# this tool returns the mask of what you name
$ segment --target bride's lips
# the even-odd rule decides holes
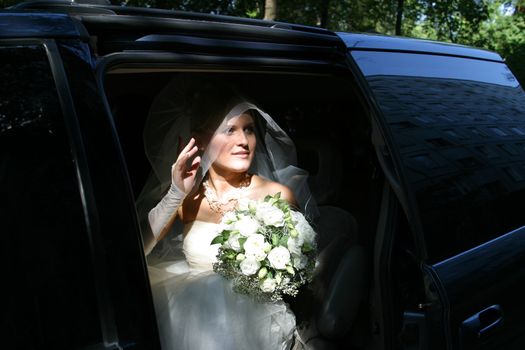
[[[243,158],[247,158],[249,156],[250,152],[248,151],[239,151],[241,152],[236,152],[232,153],[232,155],[238,157]]]

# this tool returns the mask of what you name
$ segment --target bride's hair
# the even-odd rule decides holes
[[[215,131],[220,124],[224,117],[234,106],[244,100],[232,85],[218,79],[198,77],[185,77],[178,82],[179,93],[174,98],[180,107],[179,113],[185,114],[189,120],[191,132],[197,132],[204,131],[211,132]]]

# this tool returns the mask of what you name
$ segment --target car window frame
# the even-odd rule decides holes
[[[84,220],[90,243],[90,249],[93,265],[93,272],[99,312],[99,318],[103,340],[103,343],[111,346],[118,344],[118,334],[112,311],[113,307],[110,301],[109,292],[106,287],[107,283],[107,277],[105,273],[105,267],[102,259],[98,258],[103,250],[101,243],[97,239],[100,235],[97,219],[97,207],[93,195],[93,188],[89,174],[86,156],[84,152],[81,132],[79,126],[72,96],[70,91],[66,73],[64,69],[56,41],[48,38],[0,38],[0,45],[5,46],[22,47],[31,45],[40,46],[44,49],[57,94],[58,101],[64,120],[64,128],[66,132],[72,160],[74,165]]]

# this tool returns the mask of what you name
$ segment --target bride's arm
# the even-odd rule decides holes
[[[181,206],[186,196],[186,194],[175,185],[172,183],[166,195],[161,200],[148,214],[148,220],[153,234],[157,242],[161,240],[169,230],[173,224],[177,216],[178,210]]]
[[[194,186],[196,173],[201,161],[199,156],[194,158],[189,166],[189,160],[197,153],[198,149],[195,143],[195,139],[192,138],[187,145],[183,148],[178,157],[176,162],[172,165],[172,183],[166,195],[161,200],[148,214],[148,219],[151,229],[156,241],[160,241],[169,230],[173,224],[181,206],[185,198]]]

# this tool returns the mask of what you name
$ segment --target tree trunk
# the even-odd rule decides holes
[[[268,20],[272,21],[275,20],[276,16],[277,8],[277,0],[265,0],[265,7],[264,20]]]
[[[321,6],[321,10],[320,27],[325,28],[327,27],[328,21],[328,14],[329,4],[329,0],[322,0]]]
[[[402,35],[402,20],[404,8],[404,1],[402,0],[398,0],[397,13],[396,18],[395,35],[399,35],[398,36]]]

